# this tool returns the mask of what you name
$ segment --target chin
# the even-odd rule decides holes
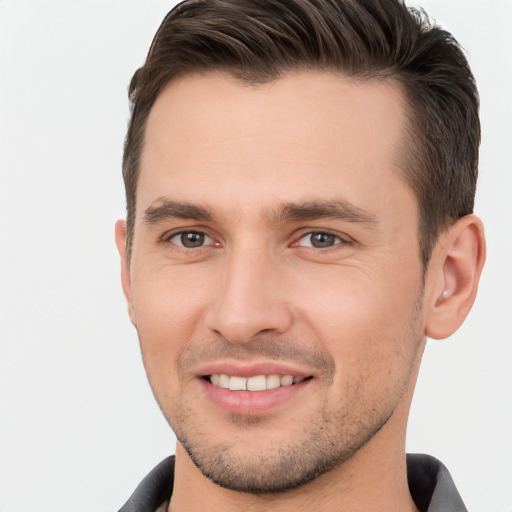
[[[245,439],[235,436],[229,440],[215,441],[209,434],[194,432],[188,427],[186,436],[179,427],[175,431],[178,439],[194,464],[208,480],[224,488],[239,492],[254,494],[276,493],[285,492],[303,486],[346,462],[378,432],[387,423],[388,416],[362,432],[360,422],[352,422],[352,426],[340,430],[340,422],[343,418],[332,421],[321,421],[302,430],[302,437],[294,440],[289,437],[285,440],[270,440],[264,429],[257,428],[258,417],[244,418],[243,424],[256,426],[254,443],[251,439],[252,432],[245,431]],[[285,429],[280,429],[281,437]]]

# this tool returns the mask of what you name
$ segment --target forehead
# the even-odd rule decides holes
[[[223,74],[193,75],[171,82],[159,96],[148,118],[137,195],[138,210],[146,208],[160,196],[170,194],[189,201],[240,205],[275,201],[286,202],[324,198],[337,200],[339,195],[354,202],[363,199],[369,202],[386,194],[386,189],[405,185],[397,164],[401,135],[406,125],[404,98],[399,86],[392,80],[357,80],[330,73],[305,72],[290,74],[271,83],[260,85],[250,85]]]

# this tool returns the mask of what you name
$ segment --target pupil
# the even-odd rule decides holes
[[[335,240],[335,236],[330,234],[324,233],[315,233],[311,235],[311,242],[314,247],[319,248],[323,248],[330,247],[334,244]]]
[[[199,247],[204,243],[204,234],[197,232],[189,232],[181,234],[181,241],[183,245],[188,248]]]

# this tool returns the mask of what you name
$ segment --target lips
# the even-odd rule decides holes
[[[238,363],[213,365],[204,369],[204,373],[198,376],[208,400],[228,413],[244,416],[262,415],[275,409],[280,406],[292,401],[299,392],[307,387],[315,377],[293,367],[271,363],[244,366]]]

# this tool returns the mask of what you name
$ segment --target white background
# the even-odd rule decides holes
[[[113,222],[124,214],[124,194],[120,171],[122,146],[128,112],[126,90],[132,72],[142,63],[156,28],[173,3],[161,0],[0,0],[0,512],[113,512],[122,505],[143,475],[174,448],[174,439],[152,398],[141,364],[136,334],[128,320],[118,278],[118,261],[113,240]],[[467,51],[481,91],[483,138],[477,210],[487,226],[489,256],[477,302],[466,324],[450,341],[429,342],[411,415],[408,450],[434,454],[447,464],[471,512],[512,512],[512,452],[512,293],[512,176],[510,160],[512,141],[512,77],[511,0],[425,0],[422,4],[431,15],[455,34]]]

